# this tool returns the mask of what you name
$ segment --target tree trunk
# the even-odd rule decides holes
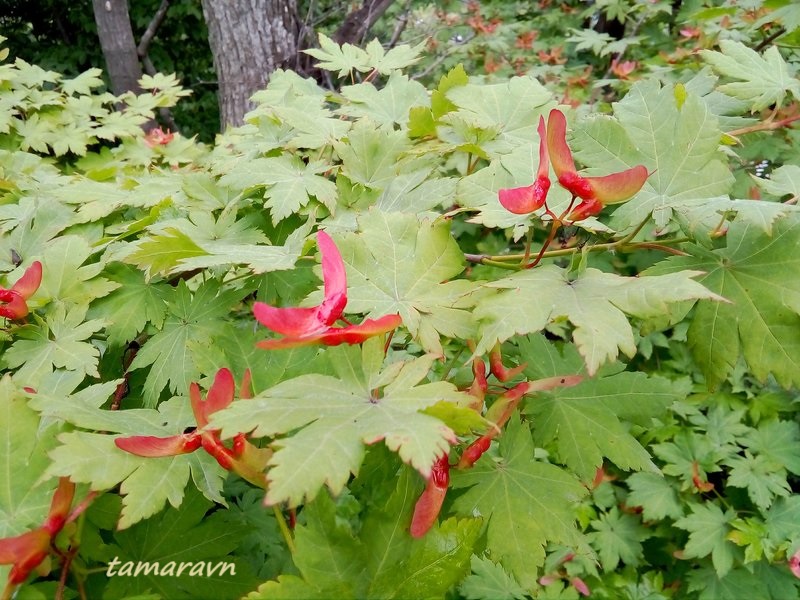
[[[137,47],[133,34],[129,17],[127,0],[93,0],[93,9],[101,48],[105,59],[113,94],[119,95],[127,91],[141,92],[138,81],[143,76],[137,52]]]
[[[270,73],[295,57],[297,52],[296,0],[202,0],[203,13],[209,30],[209,40],[219,84],[219,98],[222,128],[241,124],[245,115],[252,107],[249,99],[252,94],[266,85]]]

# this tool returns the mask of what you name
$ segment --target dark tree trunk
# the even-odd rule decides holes
[[[127,0],[93,0],[93,9],[101,48],[105,59],[113,93],[119,95],[127,91],[141,92],[138,82],[142,75],[142,71],[132,30],[129,16]]]
[[[203,13],[209,30],[209,40],[219,84],[219,98],[222,128],[242,124],[244,115],[252,108],[249,98],[252,94],[265,86],[272,71],[295,59],[297,46],[296,0],[202,0]]]
[[[350,12],[334,34],[333,39],[340,44],[348,43],[356,45],[360,45],[364,40],[368,32],[375,23],[395,0],[365,0],[361,8]]]

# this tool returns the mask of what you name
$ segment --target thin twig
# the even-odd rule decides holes
[[[786,33],[787,30],[783,27],[779,26],[777,30],[771,34],[756,46],[754,49],[756,52],[760,52],[769,45],[776,39]]]
[[[393,49],[399,40],[408,23],[410,14],[410,8],[412,0],[407,0],[398,19],[387,47],[389,49]]]
[[[148,53],[149,47],[158,29],[165,17],[171,0],[162,0],[161,4],[148,25],[137,47],[137,53],[140,59],[143,59]]]
[[[727,135],[734,137],[750,133],[762,131],[768,131],[782,128],[791,123],[800,119],[800,114],[777,121],[775,121],[768,119],[766,120],[751,126],[745,127],[727,132]]]

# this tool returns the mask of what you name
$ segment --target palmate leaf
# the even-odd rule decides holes
[[[168,384],[171,392],[186,394],[190,383],[201,375],[193,358],[193,348],[197,346],[213,347],[214,337],[222,334],[228,325],[223,319],[240,299],[249,292],[245,289],[221,291],[218,283],[214,279],[204,284],[192,295],[184,281],[180,282],[168,306],[168,315],[161,330],[148,339],[137,354],[130,366],[131,370],[150,367],[143,389],[145,406],[155,407],[162,391]]]
[[[487,559],[473,555],[471,559],[471,574],[465,578],[459,587],[459,592],[469,600],[523,600],[527,595],[526,590],[519,585],[516,580],[505,571],[502,566]]]
[[[12,381],[10,376],[6,375],[0,381],[0,481],[4,482],[0,487],[0,538],[15,536],[42,523],[48,511],[53,492],[57,483],[56,479],[43,480],[42,475],[49,462],[47,453],[55,444],[54,427],[40,432],[40,420],[36,412],[30,408],[24,395]],[[4,567],[0,567],[0,574],[4,574]]]
[[[535,332],[543,329],[552,322],[565,317],[574,327],[573,338],[586,364],[589,375],[593,375],[602,364],[617,357],[619,350],[632,357],[636,351],[632,328],[625,316],[648,317],[665,314],[670,303],[698,299],[721,299],[690,278],[700,275],[698,271],[683,270],[671,274],[669,278],[659,277],[624,277],[590,268],[572,279],[568,271],[555,266],[546,266],[515,273],[507,277],[484,284],[485,288],[499,290],[494,294],[482,299],[473,312],[479,321],[481,337],[476,350],[477,355],[487,353],[498,341],[502,342],[516,335]]]
[[[84,264],[92,254],[92,250],[84,238],[67,234],[47,244],[42,260],[44,266],[42,282],[38,294],[51,299],[78,305],[86,305],[94,299],[103,297],[118,287],[119,284],[99,276],[104,265],[100,263]]]
[[[687,558],[700,558],[711,555],[713,564],[718,576],[723,578],[731,569],[735,559],[740,552],[738,548],[726,537],[730,529],[730,523],[736,516],[735,511],[729,509],[724,512],[715,504],[711,502],[693,505],[691,514],[676,521],[675,526],[690,532],[688,541],[684,549],[683,555]]]
[[[208,513],[212,505],[199,494],[189,492],[178,510],[169,507],[147,521],[115,534],[114,541],[119,553],[115,556],[120,562],[115,567],[116,576],[107,577],[105,572],[99,574],[107,585],[103,596],[117,598],[128,598],[155,591],[162,598],[173,600],[192,600],[200,598],[212,598],[223,600],[238,598],[256,585],[257,580],[247,561],[232,554],[248,531],[246,524],[233,522],[224,511]],[[169,562],[174,562],[173,577],[144,572],[136,576],[120,576],[128,560],[137,564],[158,562],[159,569],[170,569]],[[191,569],[203,563],[202,576],[192,575]],[[187,562],[192,563],[178,576],[179,565]],[[234,570],[221,571],[225,563],[232,563]]]
[[[643,558],[643,548],[641,542],[650,537],[650,531],[642,525],[640,518],[631,514],[621,513],[617,507],[613,507],[610,512],[600,514],[599,518],[591,522],[592,531],[587,536],[590,542],[597,552],[603,569],[607,572],[615,571],[621,561],[628,566],[636,567],[640,565]]]
[[[53,463],[46,469],[49,475],[67,476],[77,483],[88,483],[93,490],[106,490],[121,484],[124,505],[118,527],[125,528],[160,511],[167,502],[177,508],[183,500],[185,487],[191,477],[197,488],[210,500],[223,502],[220,492],[225,472],[212,457],[202,451],[170,457],[140,457],[121,450],[114,444],[114,435],[75,430],[58,437],[60,444],[50,454]],[[33,397],[30,403],[46,417],[68,422],[79,428],[106,431],[128,435],[150,435],[164,437],[177,434],[196,423],[187,397],[176,397],[159,405],[159,410],[145,409],[110,411],[101,409],[117,382],[95,385],[75,393],[71,392],[79,382],[48,393],[48,385],[43,386],[43,393]]]
[[[787,218],[776,223],[771,237],[757,227],[735,221],[730,224],[725,246],[712,251],[697,247],[686,248],[690,256],[669,258],[645,272],[653,275],[674,274],[685,269],[696,269],[707,272],[697,280],[711,290],[728,299],[731,303],[702,303],[696,307],[688,333],[688,341],[694,355],[703,370],[709,387],[715,387],[731,373],[739,357],[743,356],[752,374],[764,381],[771,372],[784,387],[800,385],[800,261],[796,249],[800,241],[800,218]]]
[[[649,80],[634,85],[624,99],[614,105],[615,119],[598,115],[576,129],[571,144],[577,160],[588,167],[587,175],[602,175],[644,164],[650,173],[643,189],[630,200],[616,208],[611,224],[614,229],[623,229],[636,225],[652,214],[657,226],[663,228],[671,219],[673,207],[723,195],[730,189],[733,178],[719,149],[721,134],[716,117],[701,98],[689,92],[680,108],[675,96],[675,87],[667,85],[662,88],[656,80]]]
[[[341,171],[353,182],[372,188],[382,189],[388,186],[394,178],[401,174],[404,163],[401,159],[403,152],[409,149],[410,143],[404,131],[378,128],[375,123],[367,119],[360,119],[348,133],[347,139],[333,144],[342,161]]]
[[[347,311],[366,312],[376,317],[397,312],[403,318],[403,324],[428,352],[442,353],[440,335],[468,338],[473,333],[474,325],[469,309],[475,303],[470,294],[476,287],[466,280],[453,280],[463,269],[463,255],[451,236],[447,223],[418,222],[415,216],[407,214],[370,212],[359,219],[359,232],[338,237],[337,242],[347,269],[348,287]]]
[[[453,508],[460,515],[481,515],[487,522],[487,549],[526,589],[536,586],[536,568],[544,564],[544,546],[549,542],[575,545],[580,543],[580,535],[574,521],[573,505],[588,492],[586,487],[566,471],[553,465],[537,461],[533,457],[534,447],[529,428],[514,416],[500,439],[498,461],[485,454],[477,461],[471,470],[453,472],[451,484],[452,488],[469,488],[454,501]]]
[[[448,450],[456,438],[451,429],[437,419],[418,411],[444,400],[466,405],[470,399],[448,382],[422,383],[435,357],[430,355],[391,365],[381,372],[382,340],[373,337],[360,348],[340,347],[330,353],[338,376],[307,374],[285,381],[261,393],[246,403],[237,403],[213,416],[213,426],[222,428],[225,437],[252,430],[256,437],[288,435],[272,443],[277,449],[269,463],[267,503],[274,504],[286,501],[294,506],[314,497],[324,484],[336,495],[342,490],[351,473],[357,473],[364,457],[365,445],[381,441],[424,476],[428,476],[435,458]]]
[[[533,415],[534,438],[537,444],[547,447],[554,443],[558,459],[585,481],[591,481],[605,457],[622,469],[657,471],[646,450],[628,431],[625,422],[632,422],[646,427],[651,418],[661,416],[671,404],[687,395],[689,388],[687,381],[674,381],[655,376],[649,377],[643,373],[620,372],[606,377],[586,379],[574,387],[560,388],[538,394],[535,399],[526,403],[525,413]],[[574,345],[564,345],[563,354],[540,334],[519,340],[520,360],[529,364],[524,373],[531,378],[542,378],[573,373],[581,362]]]
[[[106,322],[99,320],[85,320],[86,306],[76,306],[67,310],[64,304],[59,304],[42,325],[28,325],[20,332],[19,337],[3,355],[2,360],[7,368],[20,368],[15,374],[15,380],[26,386],[36,387],[41,380],[55,369],[60,368],[79,372],[83,374],[98,377],[97,366],[100,354],[99,350],[87,340],[104,327]]]
[[[287,155],[254,159],[241,163],[225,174],[220,180],[220,184],[241,190],[258,186],[265,186],[265,207],[270,209],[273,225],[293,214],[297,213],[313,198],[327,207],[330,211],[334,209],[337,197],[335,184],[321,174],[331,169],[330,165],[322,162],[304,162],[300,158]]]
[[[393,73],[384,87],[380,90],[370,83],[364,83],[342,87],[342,95],[349,100],[350,104],[345,105],[338,109],[338,113],[358,118],[365,117],[370,119],[380,126],[392,128],[396,125],[406,128],[409,121],[409,111],[414,106],[424,106],[430,103],[424,86],[400,73]]]
[[[721,40],[719,44],[722,52],[703,50],[701,55],[717,72],[739,81],[719,86],[720,91],[730,95],[750,102],[752,112],[761,110],[773,104],[780,106],[788,92],[800,99],[800,83],[782,56],[776,46],[770,46],[761,56],[754,50],[739,42],[731,40]]]
[[[444,598],[446,593],[467,571],[470,557],[480,532],[480,519],[449,519],[431,529],[423,539],[414,539],[407,532],[419,488],[416,478],[407,468],[396,479],[396,488],[383,504],[366,504],[360,536],[356,536],[347,523],[336,515],[336,507],[328,495],[323,493],[304,509],[305,523],[296,529],[296,550],[292,556],[301,576],[282,575],[275,581],[269,581],[247,597],[251,600],[283,598],[288,599],[300,598],[313,600],[371,598],[397,599],[418,598]]]

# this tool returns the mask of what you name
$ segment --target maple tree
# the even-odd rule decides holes
[[[710,46],[686,61],[681,81],[658,70],[626,72],[614,102],[573,109],[535,76],[523,75],[490,82],[452,65],[429,89],[411,76],[427,62],[422,46],[340,45],[323,36],[311,56],[346,85],[334,93],[290,71],[275,71],[244,126],[228,130],[210,147],[175,132],[142,132],[138,125],[183,96],[173,76],[144,78],[145,95],[109,98],[92,72],[72,81],[23,62],[3,63],[1,97],[11,112],[0,125],[0,271],[0,345],[0,499],[0,570],[7,599],[17,592],[59,597],[452,598],[700,597],[792,598],[800,587],[800,425],[798,421],[798,166],[791,152],[799,91],[795,63],[777,47],[729,40],[698,16]],[[106,567],[115,557],[125,561],[220,560],[236,565],[236,577],[106,577]],[[624,48],[596,33],[565,33],[570,53],[590,52],[620,67]],[[782,163],[767,180],[740,172],[751,146],[766,153],[762,136],[786,145],[768,155]],[[468,25],[477,37],[510,35],[503,20],[471,7]],[[797,13],[777,10],[759,26],[789,29]],[[536,50],[541,37],[514,30],[522,50]]]

